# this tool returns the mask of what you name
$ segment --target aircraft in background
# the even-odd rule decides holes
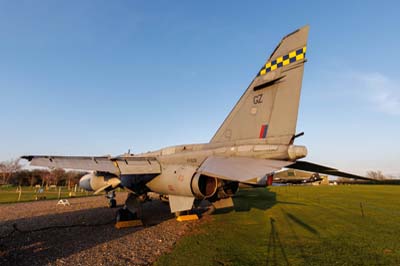
[[[323,183],[327,185],[329,184],[328,176],[324,175],[320,175],[319,173],[315,173],[291,169],[276,172],[273,176],[273,181],[272,179],[273,184],[323,184]]]
[[[240,183],[255,186],[266,186],[267,182],[264,177],[283,168],[289,168],[359,179],[368,179],[363,177],[341,172],[336,169],[299,160],[307,155],[306,146],[294,145],[295,139],[302,134],[296,134],[296,127],[304,65],[306,61],[307,42],[309,27],[305,26],[284,37],[261,68],[242,96],[212,138],[209,143],[172,146],[155,151],[139,154],[126,154],[114,157],[102,156],[98,157],[31,155],[21,157],[30,161],[33,166],[88,170],[93,171],[80,179],[80,186],[96,193],[104,191],[109,193],[111,207],[115,205],[114,190],[120,186],[130,192],[124,207],[118,211],[117,219],[135,218],[140,204],[147,200],[149,191],[168,196],[171,212],[177,213],[189,210],[200,201],[205,199],[209,201],[217,208],[233,206],[232,196],[237,192]],[[220,75],[229,78],[229,73]]]

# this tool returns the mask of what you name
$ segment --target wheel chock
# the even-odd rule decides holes
[[[143,226],[143,222],[140,220],[133,220],[129,221],[122,221],[116,222],[115,227],[116,228],[118,229],[132,227]]]
[[[186,221],[197,220],[199,219],[197,215],[195,214],[191,214],[193,215],[186,215],[178,216],[176,220],[180,222]]]

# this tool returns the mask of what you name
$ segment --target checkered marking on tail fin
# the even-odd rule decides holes
[[[269,72],[276,70],[276,69],[290,64],[297,61],[301,60],[305,58],[306,50],[306,46],[303,46],[305,47],[293,51],[286,55],[277,58],[273,60],[268,62],[262,67],[257,76],[261,76],[264,75]]]

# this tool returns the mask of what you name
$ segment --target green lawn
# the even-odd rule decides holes
[[[33,187],[22,187],[22,191],[20,199],[20,202],[32,201],[36,200],[37,195],[40,197],[47,199],[58,199],[59,194],[58,187],[55,189],[47,189],[49,190],[44,189],[43,193],[36,193],[38,189]],[[11,203],[18,202],[19,194],[17,191],[18,187],[4,187],[0,189],[0,203]],[[70,191],[65,187],[61,187],[61,198],[70,198]],[[72,195],[76,197],[88,196],[94,193],[82,192],[77,192]]]
[[[178,242],[172,253],[162,256],[155,265],[400,265],[400,186],[353,185],[351,186],[323,186],[317,187],[307,186],[275,187],[264,189],[242,190],[234,199],[236,210],[212,215],[210,221],[206,221],[193,232]],[[363,217],[361,207],[364,213]]]

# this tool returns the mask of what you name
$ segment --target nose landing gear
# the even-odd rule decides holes
[[[108,204],[109,208],[115,208],[117,204],[116,205],[115,195],[115,191],[111,191],[106,194],[106,198],[108,199]]]

